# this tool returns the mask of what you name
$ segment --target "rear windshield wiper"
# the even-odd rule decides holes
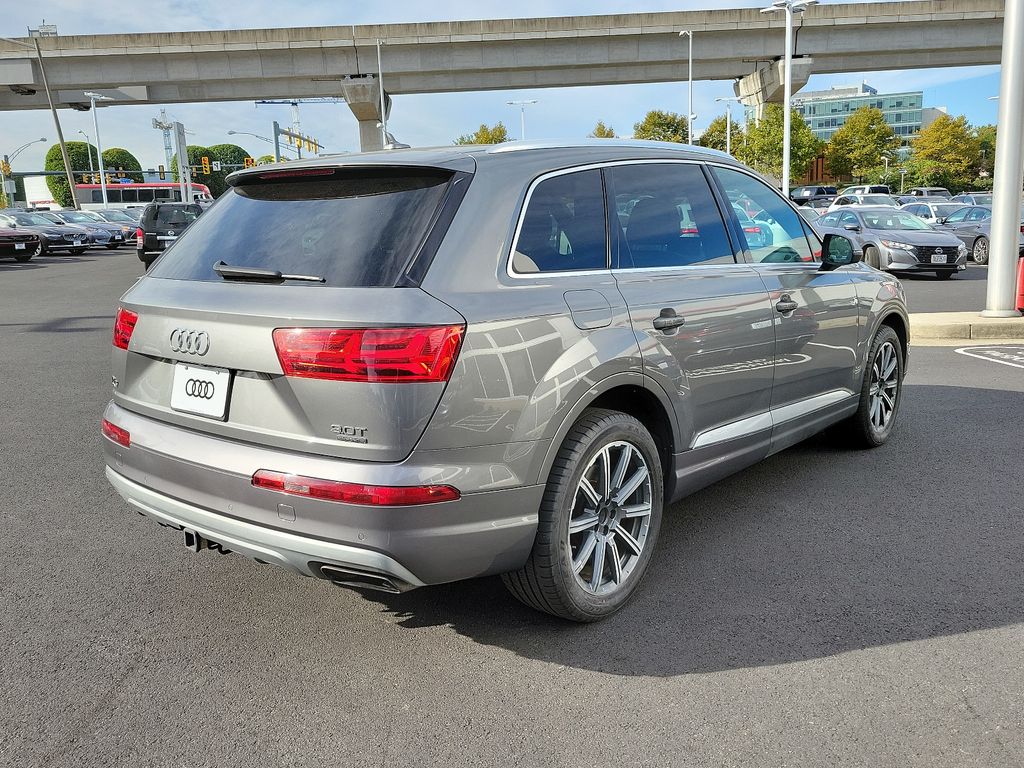
[[[325,277],[311,275],[285,274],[280,271],[262,268],[230,265],[222,261],[219,261],[213,265],[213,270],[226,280],[236,280],[260,282],[280,282],[288,280],[325,283]]]

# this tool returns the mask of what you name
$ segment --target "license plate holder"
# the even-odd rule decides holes
[[[26,248],[26,244],[24,243],[15,243],[14,245],[14,249],[17,250],[25,250]]]
[[[931,264],[947,264],[947,256],[944,254],[941,255],[937,254],[931,256]]]
[[[82,244],[81,240],[74,240],[73,243],[74,246],[77,247],[81,246]]]
[[[174,410],[224,421],[227,415],[227,405],[232,382],[232,375],[230,371],[223,369],[195,366],[183,363],[176,363],[172,383],[170,406]]]

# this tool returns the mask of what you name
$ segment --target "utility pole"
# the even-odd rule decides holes
[[[162,131],[165,156],[165,166],[169,171],[174,167],[173,154],[172,133],[174,129],[174,124],[167,119],[166,110],[161,109],[159,119],[155,118],[152,121],[152,127]]]
[[[687,144],[693,144],[692,121],[694,116],[693,111],[693,31],[691,30],[680,31],[679,36],[686,36],[688,39],[688,101],[687,124]]]

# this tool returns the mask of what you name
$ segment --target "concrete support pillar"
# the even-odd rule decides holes
[[[382,131],[379,125],[382,121],[380,102],[380,92],[377,79],[373,77],[350,79],[343,81],[341,85],[342,93],[349,107],[359,123],[360,150],[365,152],[383,149],[384,144]],[[385,107],[390,118],[391,98],[385,92]]]
[[[1024,74],[1024,0],[1005,0],[998,123],[999,132],[995,159],[991,235],[986,307],[983,316],[996,317],[1018,316],[1015,306],[1022,191],[1024,180]]]
[[[759,121],[763,118],[765,103],[784,103],[784,61],[781,59],[770,64],[761,67],[750,74],[741,78],[734,83],[734,92],[744,106],[752,109],[754,121]],[[814,59],[806,56],[792,59],[792,88],[794,92],[799,91],[809,80]]]

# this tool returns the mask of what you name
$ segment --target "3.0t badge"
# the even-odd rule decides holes
[[[210,337],[205,331],[198,331],[190,329],[176,328],[170,333],[170,345],[172,351],[201,356],[206,355],[210,348]]]

